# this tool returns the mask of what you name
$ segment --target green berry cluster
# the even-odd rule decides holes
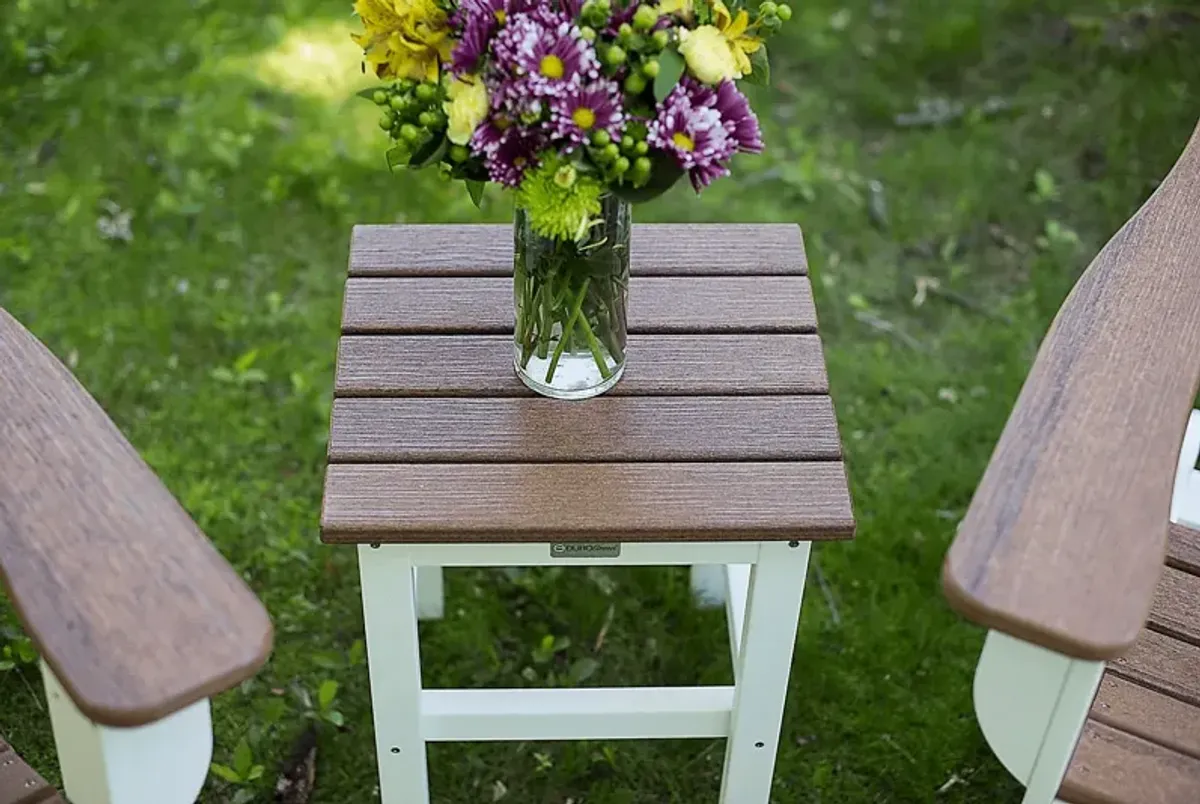
[[[645,125],[636,124],[630,126],[626,134],[616,141],[605,131],[597,131],[592,134],[588,148],[589,155],[606,181],[613,184],[629,184],[636,188],[642,187],[651,179],[652,163],[648,155],[650,150],[646,137],[647,133]]]
[[[791,7],[785,3],[779,4],[770,0],[764,0],[758,7],[758,16],[757,25],[766,33],[773,34],[779,31],[783,23],[791,19],[793,12]]]
[[[621,79],[624,90],[631,96],[638,96],[646,91],[660,71],[658,57],[672,41],[672,32],[664,29],[654,30],[659,20],[659,13],[653,6],[643,5],[638,8],[631,21],[622,23],[613,36],[609,29],[612,12],[611,0],[588,0],[581,10],[582,33],[585,39],[595,42],[597,54],[608,77]]]
[[[388,87],[375,90],[371,99],[381,110],[380,128],[387,132],[399,144],[414,152],[432,139],[445,132],[447,124],[446,116],[442,109],[445,94],[438,84],[430,82],[419,82],[403,79]]]

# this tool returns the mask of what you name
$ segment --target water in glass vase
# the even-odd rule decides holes
[[[629,204],[611,195],[603,198],[601,215],[573,242],[539,236],[532,230],[526,213],[518,207],[515,218],[514,302],[515,306],[514,359],[518,376],[530,388],[545,396],[561,399],[587,399],[613,388],[623,373],[626,357],[629,244],[631,216]]]

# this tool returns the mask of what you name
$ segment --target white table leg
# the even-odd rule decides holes
[[[690,586],[694,601],[699,608],[715,608],[723,605],[726,601],[726,574],[724,565],[706,565],[693,565],[690,569]]]
[[[410,558],[400,546],[384,545],[375,548],[360,544],[359,555],[368,661],[382,804],[429,804],[428,776],[425,741],[421,732],[421,675],[417,621],[416,572]]]
[[[209,701],[203,700],[151,724],[135,728],[112,728],[99,725],[87,719],[74,705],[51,670],[43,662],[42,671],[66,796],[75,804],[191,804],[196,801],[208,775],[213,746]]]
[[[417,613],[420,620],[435,620],[444,618],[444,575],[442,567],[432,566],[421,566],[416,568]]]
[[[770,542],[761,544],[759,558],[752,571],[741,649],[736,658],[736,689],[720,799],[721,804],[769,804],[775,762],[811,546],[809,542]]]

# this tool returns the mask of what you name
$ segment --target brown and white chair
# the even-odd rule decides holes
[[[66,794],[73,804],[183,804],[196,800],[208,774],[212,750],[209,698],[251,677],[266,660],[272,647],[272,628],[265,609],[71,373],[10,315],[0,308],[0,578],[26,630],[41,654],[47,700]],[[62,801],[0,738],[0,804]]]
[[[1042,346],[944,565],[944,587],[950,602],[965,617],[989,629],[975,677],[974,698],[979,725],[997,757],[1026,788],[1024,804],[1115,804],[1192,804],[1200,800],[1200,532],[1200,411],[1192,412],[1200,380],[1200,127],[1168,178],[1094,260],[1060,310]]]

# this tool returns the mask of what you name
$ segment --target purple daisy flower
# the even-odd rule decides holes
[[[619,140],[625,126],[620,87],[613,81],[601,80],[585,86],[575,86],[567,93],[555,99],[551,107],[550,127],[553,135],[569,143],[569,150],[584,143],[593,131],[604,130],[615,140]]]
[[[456,75],[474,73],[485,54],[497,24],[494,19],[490,20],[485,16],[467,16],[461,30],[460,39],[451,53],[451,70]]]
[[[536,166],[537,162],[536,154],[545,146],[544,138],[537,132],[518,125],[500,127],[493,121],[488,121],[477,129],[471,140],[471,149],[482,155],[491,180],[508,187],[515,187],[519,185],[526,171]]]
[[[724,80],[717,87],[716,107],[721,115],[724,126],[736,143],[737,151],[745,153],[761,153],[764,148],[758,119],[750,107],[748,99],[736,87],[732,80]]]
[[[647,140],[650,145],[670,153],[680,168],[687,171],[697,193],[717,178],[729,175],[728,160],[737,152],[760,152],[763,147],[758,122],[744,96],[727,79],[715,90],[685,76],[659,107],[656,119],[650,123]]]
[[[599,63],[592,44],[583,39],[578,28],[564,15],[544,5],[529,13],[515,14],[495,38],[492,51],[498,71],[509,79],[521,82],[521,88],[512,87],[509,93],[528,96],[557,97],[582,81],[595,79],[599,74]]]
[[[486,157],[491,155],[499,147],[511,125],[503,115],[494,113],[489,119],[476,128],[470,141],[471,150],[475,153]]]
[[[581,14],[583,6],[587,0],[560,0],[560,6],[565,14],[572,19],[577,19]]]
[[[452,53],[452,69],[455,74],[474,72],[486,53],[491,40],[499,28],[505,24],[510,16],[529,11],[538,7],[538,0],[463,0],[451,21],[451,25],[459,34],[460,41]]]

